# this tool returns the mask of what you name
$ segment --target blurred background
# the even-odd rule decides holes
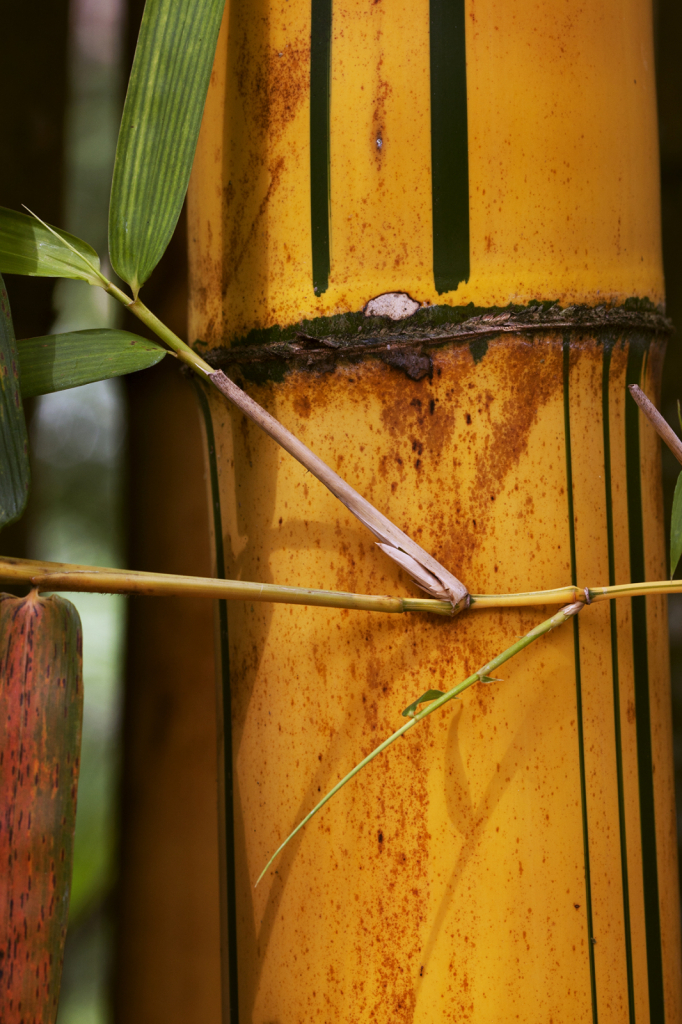
[[[4,95],[14,94],[35,59],[21,43],[38,44],[37,68],[42,56],[55,76],[30,75],[36,82],[33,95],[16,105],[3,154],[15,162],[13,180],[5,184],[6,171],[0,172],[5,206],[36,203],[41,215],[90,241],[101,254],[106,254],[108,193],[122,99],[124,0],[76,0],[72,3],[40,4],[42,18],[15,5],[15,25],[4,36],[14,80],[4,84]],[[74,595],[83,624],[85,679],[84,727],[67,958],[59,1024],[92,1024],[107,1021],[107,974],[111,952],[110,897],[115,876],[117,786],[125,600],[94,595]],[[31,557],[109,565],[125,563],[123,516],[124,455],[126,447],[126,412],[121,382],[109,381],[44,397],[32,403],[30,426],[33,466],[31,508],[9,541]],[[114,325],[119,314],[115,303],[99,289],[80,287],[76,281],[40,282],[36,298],[35,282],[9,281],[17,336]]]
[[[72,895],[59,1024],[98,1024],[164,1021],[164,1002],[194,1007],[191,1019],[216,1021],[219,996],[217,838],[213,706],[212,613],[207,603],[168,599],[137,602],[95,595],[72,595],[84,625],[85,714]],[[206,575],[211,574],[199,423],[190,384],[163,365],[125,380],[104,382],[38,399],[29,405],[34,482],[27,516],[0,536],[0,552],[34,558]],[[24,202],[43,217],[88,240],[102,256],[105,273],[108,199],[119,116],[144,0],[6,0],[0,44],[0,95],[13,98],[0,107],[3,160],[0,170],[0,204],[18,209]],[[682,65],[682,7],[677,0],[658,0],[656,14],[664,247],[669,316],[682,329]],[[8,278],[7,283],[18,338],[123,323],[120,308],[101,291],[76,282]],[[183,222],[147,289],[147,302],[181,335],[185,332],[186,278]],[[678,807],[682,801],[682,594],[669,600]],[[669,344],[662,409],[670,422],[676,423],[676,399],[682,396],[682,349],[678,336]],[[163,945],[184,947],[191,968],[169,980]],[[667,518],[679,467],[666,449],[663,458]],[[175,649],[180,623],[192,625],[195,649]],[[180,682],[189,670],[194,683],[191,699]],[[155,798],[157,779],[164,779],[162,801]],[[682,813],[678,813],[678,835],[682,843]]]
[[[85,707],[72,892],[58,1024],[106,1024],[113,1020],[166,1021],[186,1005],[199,1011],[195,1019],[219,1020],[219,958],[216,749],[212,614],[210,602],[178,599],[130,601],[110,596],[69,594],[83,622]],[[25,557],[211,576],[200,425],[192,386],[172,367],[50,395],[27,403],[32,459],[32,487],[27,514],[0,535],[0,552]],[[29,5],[10,0],[2,5],[0,76],[2,94],[13,98],[0,109],[3,160],[0,166],[0,204],[19,210],[23,202],[47,220],[89,241],[100,254],[106,274],[108,202],[119,119],[145,0],[37,0]],[[127,323],[121,306],[100,291],[77,282],[6,278],[17,338],[104,326],[119,326],[145,334],[138,321]],[[178,334],[186,334],[185,218],[147,289],[147,301]],[[179,647],[183,627],[192,639]]]

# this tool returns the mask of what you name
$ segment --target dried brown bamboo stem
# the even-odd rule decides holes
[[[216,388],[304,466],[338,498],[380,541],[378,546],[408,572],[418,586],[434,597],[452,602],[453,612],[461,611],[468,603],[468,592],[463,584],[406,534],[399,529],[328,466],[303,443],[242,390],[221,371],[212,372],[209,379]]]
[[[664,418],[645,394],[636,384],[628,386],[629,391],[654,428],[669,448],[678,461],[682,464],[682,442]]]

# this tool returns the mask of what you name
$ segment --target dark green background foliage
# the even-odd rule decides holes
[[[8,297],[3,280],[0,275],[0,450],[3,454],[0,464],[0,527],[12,522],[22,514],[28,497],[29,477],[28,442],[19,381],[19,363]]]

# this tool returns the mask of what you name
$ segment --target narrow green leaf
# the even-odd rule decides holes
[[[109,246],[112,266],[121,278],[130,284],[135,294],[154,269],[170,241],[184,202],[204,107],[225,0],[194,0],[190,3],[173,0],[147,0],[141,26],[123,113],[116,154],[109,217]]]
[[[414,717],[420,704],[424,702],[433,700],[443,696],[444,691],[434,689],[430,689],[423,694],[402,711],[402,717]]]
[[[671,518],[671,541],[670,545],[671,567],[671,579],[672,579],[682,554],[682,471],[678,477],[674,494]]]
[[[84,280],[96,286],[101,281],[87,265],[65,242],[71,245],[98,269],[100,264],[98,255],[88,244],[64,231],[55,228],[65,241],[55,236],[51,231],[32,216],[0,206],[0,272],[33,276],[68,278]]]
[[[28,441],[19,385],[19,370],[16,347],[7,292],[0,275],[0,527],[19,518],[23,512],[28,495],[30,476],[29,472]]]
[[[21,393],[23,398],[46,394],[122,375],[156,365],[167,352],[156,343],[121,330],[95,329],[20,340],[17,344],[19,358]]]
[[[679,399],[678,398],[677,403],[678,420],[680,424],[680,428],[682,431],[682,409],[681,404]]]

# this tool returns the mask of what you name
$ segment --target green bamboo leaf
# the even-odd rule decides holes
[[[430,689],[423,694],[402,711],[402,717],[414,717],[420,704],[424,702],[433,700],[443,696],[444,691],[434,689]]]
[[[84,280],[94,285],[100,284],[99,278],[87,265],[86,260],[98,270],[100,265],[98,255],[87,243],[64,231],[57,229],[59,237],[34,217],[0,206],[0,272],[33,276],[68,278]],[[68,246],[74,246],[75,252]]]
[[[167,351],[154,342],[121,330],[95,329],[20,340],[17,344],[19,360],[21,392],[23,398],[46,394],[129,373],[155,365],[164,357]]]
[[[135,295],[157,265],[171,238],[184,202],[206,97],[225,0],[194,0],[190,3],[173,0],[147,0],[141,26],[126,98],[117,147],[112,187],[109,221],[109,243],[111,263],[118,275],[130,285]]]
[[[16,347],[7,292],[0,275],[0,527],[19,518],[23,512],[28,495],[29,479],[28,441],[19,385],[19,370]]]
[[[672,579],[682,554],[682,471],[678,477],[674,494],[671,518],[671,541],[670,545],[671,567],[671,579]]]

